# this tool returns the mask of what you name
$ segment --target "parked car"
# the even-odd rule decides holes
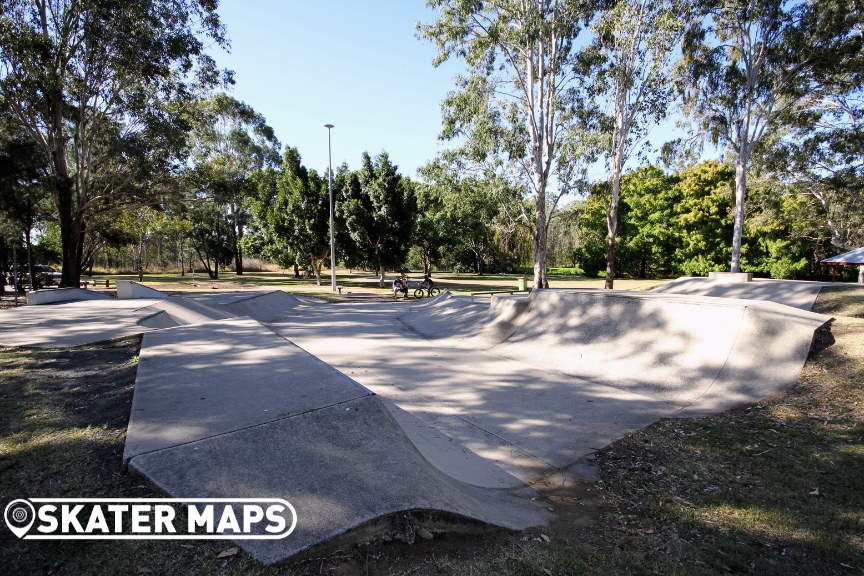
[[[59,285],[62,275],[52,267],[48,265],[34,265],[33,269],[35,280],[33,284],[33,288],[38,289],[48,286]],[[18,268],[18,284],[20,291],[30,286],[29,275],[26,264]],[[12,286],[14,285],[12,272],[7,277],[7,285]]]
[[[59,285],[62,275],[62,274],[52,267],[48,265],[34,265],[33,269],[35,275],[40,279],[43,286]]]

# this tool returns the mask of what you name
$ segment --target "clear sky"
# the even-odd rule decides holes
[[[416,21],[431,21],[432,12],[425,8],[425,0],[319,0],[312,2],[285,0],[222,0],[218,10],[231,41],[231,54],[215,49],[210,52],[221,66],[235,71],[236,84],[231,94],[263,114],[283,145],[297,146],[305,166],[324,172],[327,166],[327,123],[333,124],[332,137],[333,167],[346,161],[352,169],[358,168],[363,150],[374,156],[385,149],[402,173],[414,178],[416,169],[443,149],[437,138],[440,128],[440,103],[453,87],[453,76],[460,71],[457,63],[449,63],[437,69],[432,66],[435,47],[414,37]]]
[[[283,145],[297,146],[305,166],[327,173],[327,130],[323,125],[332,123],[333,168],[346,161],[352,169],[358,168],[363,150],[375,156],[385,149],[403,174],[416,178],[416,170],[448,145],[438,140],[441,118],[440,103],[454,87],[453,77],[463,70],[461,61],[450,61],[437,68],[431,66],[436,47],[415,37],[416,22],[431,22],[434,13],[425,7],[425,0],[221,0],[219,12],[231,41],[231,54],[216,48],[210,52],[221,66],[235,71],[236,84],[231,94],[263,114]],[[670,118],[648,136],[655,148],[675,136],[674,119]],[[602,161],[591,167],[589,178],[602,179],[609,175]],[[631,168],[639,164],[635,156],[626,165]]]

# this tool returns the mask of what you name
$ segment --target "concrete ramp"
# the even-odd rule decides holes
[[[729,299],[608,291],[568,291],[544,290],[532,292],[520,326],[515,333],[494,348],[494,353],[537,367],[620,388],[679,405],[697,404],[709,412],[721,411],[743,402],[754,401],[792,386],[805,362],[815,330],[831,318],[772,303]]]
[[[261,293],[252,295],[247,298],[226,305],[225,309],[236,316],[248,316],[260,322],[267,323],[273,322],[290,313],[290,311],[301,303],[297,297],[281,291]]]
[[[711,385],[725,365],[740,329],[745,309],[720,303],[700,305],[668,299],[642,298],[628,292],[581,292],[544,290],[532,292],[521,326],[510,338],[495,347],[495,353],[535,366],[553,370],[595,382],[626,389],[678,404],[692,401]]]
[[[420,526],[430,531],[476,530],[479,522],[517,531],[546,522],[542,506],[504,491],[479,488],[452,479],[429,464],[404,433],[382,402],[359,384],[254,321],[246,318],[222,320],[147,333],[143,339],[124,459],[131,470],[171,496],[219,498],[274,497],[287,499],[297,510],[298,522],[294,533],[282,540],[241,540],[236,542],[263,563],[272,564],[299,554],[373,537],[404,537],[411,539]]]
[[[59,347],[74,346],[138,334],[146,330],[136,323],[141,316],[140,309],[156,302],[155,300],[121,300],[113,298],[99,298],[99,299],[60,303],[48,306],[28,306],[0,311],[0,345],[8,346]]]
[[[720,412],[791,388],[797,380],[810,351],[815,331],[831,318],[827,316],[803,311],[796,308],[769,303],[746,306],[739,332],[723,370],[709,387],[687,407],[675,415],[679,417],[697,417]]]
[[[135,298],[154,299],[162,299],[167,298],[166,294],[162,292],[133,281],[117,280],[117,295],[119,299],[131,299]]]
[[[144,316],[139,323],[144,326],[155,328],[162,328],[174,325],[178,326],[194,324],[237,317],[236,315],[227,310],[225,306],[212,306],[191,297],[176,296],[148,306],[140,311]],[[158,314],[164,313],[165,317]]]
[[[466,299],[457,299],[449,295],[445,298],[440,297],[429,305],[424,307],[414,307],[400,317],[400,321],[412,331],[426,338],[445,339],[448,346],[480,349],[489,348],[506,340],[517,328],[521,322],[522,314],[527,308],[528,300],[524,297],[508,297],[492,296],[490,304],[474,303]]]
[[[769,301],[810,311],[820,291],[823,286],[831,286],[831,283],[804,281],[779,280],[756,278],[749,282],[734,282],[730,283],[717,279],[698,277],[682,277],[653,289],[651,293],[675,294]]]

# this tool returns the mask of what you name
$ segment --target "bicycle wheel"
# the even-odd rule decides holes
[[[420,288],[419,288],[414,291],[414,297],[417,299],[422,299],[424,294],[424,290]]]
[[[433,287],[431,289],[430,287],[429,293],[430,297],[432,297],[437,296],[440,292],[439,288]]]

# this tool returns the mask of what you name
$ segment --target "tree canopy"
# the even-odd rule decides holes
[[[13,0],[4,3],[0,21],[0,94],[6,107],[38,143],[52,176],[52,193],[59,222],[63,256],[63,285],[78,286],[88,219],[101,210],[117,210],[149,202],[167,190],[151,179],[170,175],[185,141],[184,109],[193,91],[221,80],[212,60],[203,52],[207,43],[225,44],[224,33],[213,0],[71,0],[57,1]]]

